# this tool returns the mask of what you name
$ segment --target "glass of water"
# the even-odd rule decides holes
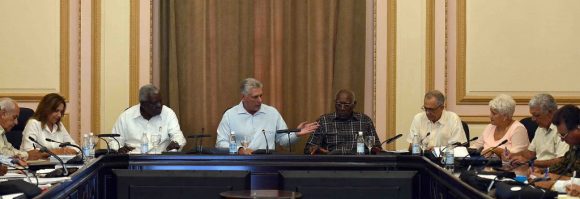
[[[153,145],[150,153],[153,154],[160,154],[161,150],[158,149],[160,144],[161,139],[161,135],[159,134],[151,134],[151,141],[152,145]]]
[[[245,151],[248,147],[250,142],[250,136],[244,136],[242,137],[240,142],[242,146],[244,149]]]
[[[365,143],[367,147],[369,150],[369,156],[371,153],[372,147],[374,146],[375,142],[375,136],[366,136]]]

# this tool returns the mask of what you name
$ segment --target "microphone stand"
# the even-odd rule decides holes
[[[110,146],[107,140],[101,137],[96,136],[101,140],[102,140],[106,143],[107,149],[107,154],[110,154],[111,150]],[[118,141],[117,140],[118,146],[119,150],[121,147]],[[116,140],[114,137],[112,138]],[[95,145],[96,147],[96,144]]]
[[[57,159],[63,168],[64,172],[64,176],[68,176],[68,170],[62,159],[55,154],[49,150],[44,146],[42,145],[33,138],[29,136],[29,139],[40,146],[40,152],[44,152],[47,153],[52,156],[56,158],[54,159]]]
[[[264,136],[266,143],[266,154],[269,154],[269,146],[265,130],[263,128],[262,132]]]
[[[60,144],[59,147],[61,147],[70,146],[78,149],[81,155],[81,159],[84,160],[85,158],[84,153],[83,153],[81,148],[79,146],[72,144],[68,142],[59,142],[48,138],[44,139],[49,142],[59,143]],[[69,162],[70,164],[70,161]]]

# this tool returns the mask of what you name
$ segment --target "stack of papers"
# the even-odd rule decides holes
[[[469,157],[468,155],[469,155],[468,151],[466,147],[455,147],[454,150],[454,157],[458,158]],[[441,157],[441,154],[439,153],[443,152],[439,150],[446,148],[444,147],[434,147],[433,149],[433,153],[435,156],[436,157]]]

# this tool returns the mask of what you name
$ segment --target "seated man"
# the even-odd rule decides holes
[[[248,78],[242,81],[240,89],[241,91],[241,102],[237,105],[229,109],[225,112],[219,125],[217,131],[216,148],[229,148],[229,136],[231,132],[235,132],[236,140],[238,146],[243,146],[240,144],[243,137],[250,142],[246,150],[239,150],[240,154],[251,154],[258,149],[266,149],[267,147],[271,150],[275,150],[275,144],[285,145],[288,146],[298,140],[298,137],[312,133],[318,127],[318,123],[309,123],[303,122],[297,127],[301,131],[297,133],[284,134],[276,133],[277,130],[283,130],[288,128],[285,122],[279,112],[275,108],[262,103],[262,83],[252,78]]]
[[[460,119],[458,115],[452,112],[444,110],[445,97],[439,90],[433,90],[426,93],[424,97],[424,104],[422,108],[425,111],[415,115],[411,125],[409,134],[407,140],[410,149],[413,141],[413,136],[419,136],[419,139],[422,139],[424,143],[427,143],[427,148],[424,150],[430,150],[434,147],[439,146],[446,146],[449,141],[463,143],[467,141],[467,139]],[[426,135],[430,132],[429,136]]]
[[[148,137],[149,152],[152,150],[151,135],[155,134],[160,135],[160,144],[157,148],[168,150],[180,149],[187,143],[182,132],[176,114],[168,107],[161,104],[161,97],[157,88],[150,84],[140,88],[139,95],[140,104],[132,106],[126,110],[120,115],[113,128],[111,133],[120,135],[119,144],[122,146],[117,146],[116,142],[110,142],[111,148],[115,149],[119,147],[118,153],[147,153],[147,151],[141,151],[142,137],[145,133]]]
[[[30,160],[43,159],[48,158],[49,155],[47,153],[43,153],[37,150],[32,150],[25,152],[26,151],[21,151],[13,147],[11,143],[7,139],[5,133],[10,132],[11,129],[18,123],[17,119],[19,115],[20,111],[18,104],[13,100],[9,98],[2,98],[0,101],[0,155],[25,159]]]
[[[553,124],[557,126],[560,138],[570,145],[570,149],[562,158],[560,162],[550,167],[550,181],[542,182],[537,182],[536,186],[547,188],[551,188],[554,190],[561,192],[565,192],[565,186],[569,184],[569,180],[574,171],[580,171],[580,131],[579,127],[580,123],[580,109],[573,105],[566,105],[557,110],[553,119]],[[536,176],[543,176],[537,169],[534,174]]]
[[[529,110],[532,116],[532,118],[538,125],[534,138],[528,147],[528,149],[521,152],[512,154],[510,158],[511,165],[522,164],[528,161],[534,157],[538,157],[534,162],[534,166],[543,168],[551,166],[559,162],[569,148],[569,145],[560,139],[557,127],[551,123],[554,113],[558,108],[554,98],[548,94],[538,94],[529,101]]]
[[[353,111],[356,105],[356,100],[354,92],[342,89],[336,94],[335,103],[335,112],[322,115],[317,122],[322,125],[311,135],[305,147],[304,152],[305,154],[328,153],[336,150],[351,151],[356,151],[358,131],[362,131],[364,136],[375,136],[375,143],[373,147],[381,148],[379,139],[372,121],[368,116],[363,113],[358,113]]]

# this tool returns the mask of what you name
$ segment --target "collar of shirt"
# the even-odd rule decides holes
[[[141,115],[140,108],[140,103],[139,106],[131,113],[130,114],[133,119],[136,119],[140,117],[144,119],[145,118]],[[162,119],[163,119],[162,116],[165,111],[164,112],[165,107],[163,104],[162,110],[160,114],[152,117],[150,120],[154,118],[159,117]]]
[[[240,114],[245,114],[252,115],[244,108],[243,103],[243,102],[240,102],[236,107],[237,113]],[[265,104],[262,104],[260,108],[254,115],[261,114],[265,114],[265,112],[263,106]]]
[[[442,114],[439,120],[435,122],[433,122],[428,119],[427,119],[429,123],[430,123],[437,126],[444,126],[447,122],[447,112],[448,111],[444,110],[443,109]]]
[[[546,132],[546,134],[550,134],[552,132],[557,132],[557,128],[554,124],[550,124],[549,128],[543,130],[547,131]]]
[[[58,131],[56,130],[60,127],[56,124],[53,124],[52,132],[48,126],[48,124],[46,124],[44,128],[44,130],[45,130],[50,133],[54,133]]]
[[[358,112],[353,112],[353,113],[352,117],[351,117],[346,120],[342,120],[338,118],[336,112],[331,116],[333,117],[332,120],[335,121],[349,121],[353,120],[356,121],[360,121],[361,119],[361,114],[356,113]]]

